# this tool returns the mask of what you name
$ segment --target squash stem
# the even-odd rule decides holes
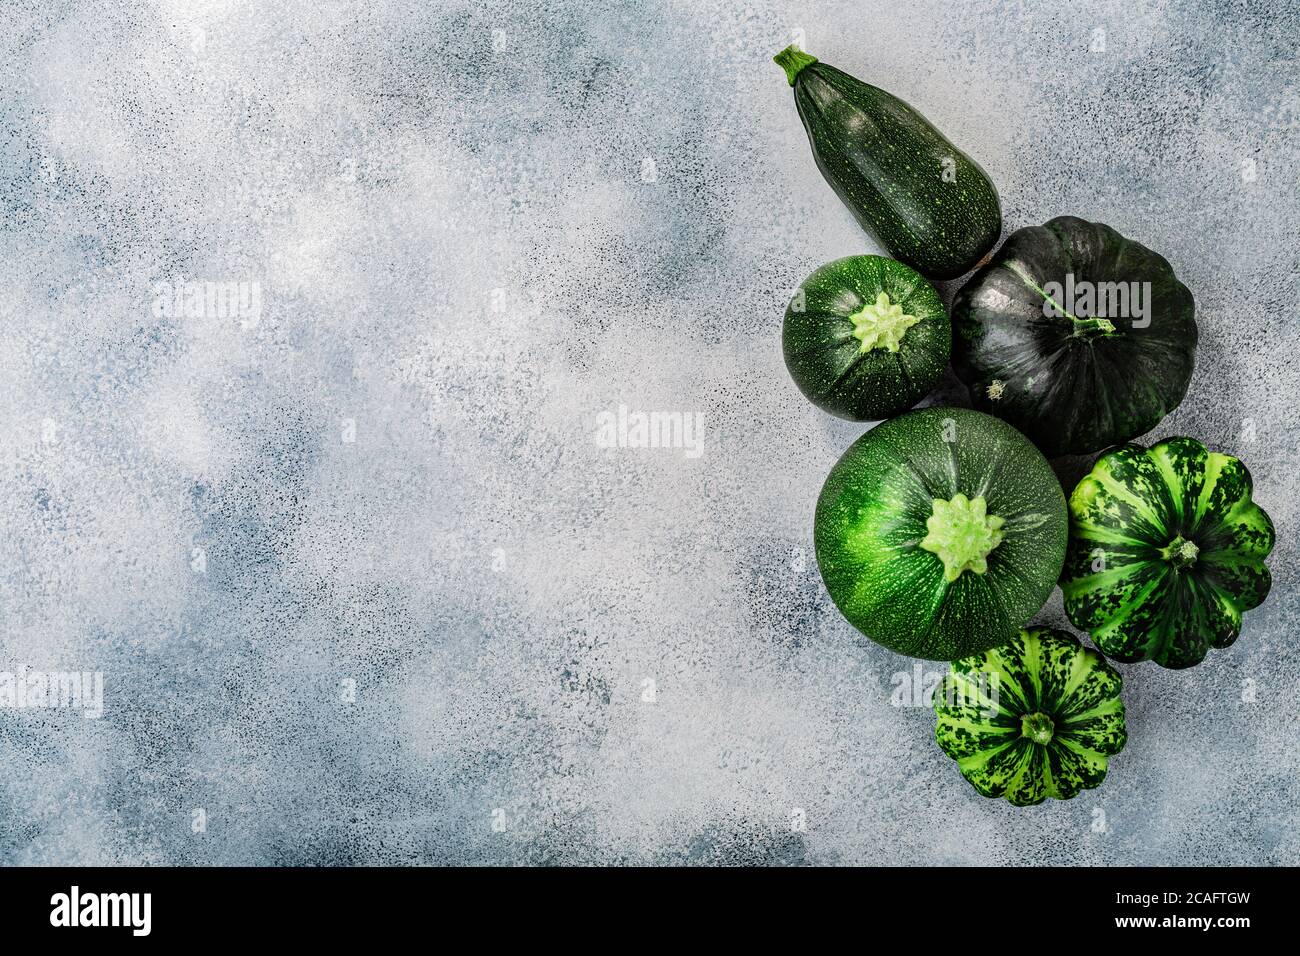
[[[1176,568],[1183,568],[1188,567],[1195,563],[1199,554],[1199,547],[1192,541],[1184,539],[1181,535],[1177,535],[1165,548],[1161,549],[1161,556],[1168,561]]]
[[[1022,736],[1037,744],[1045,745],[1052,740],[1054,733],[1054,723],[1049,716],[1040,712],[1022,715]]]
[[[1095,335],[1108,336],[1116,333],[1115,325],[1106,318],[1089,317],[1081,318],[1075,316],[1038,284],[1020,267],[1014,263],[1008,263],[1009,268],[1017,275],[1026,286],[1032,289],[1044,298],[1046,304],[1050,304],[1055,313],[1068,319],[1073,323],[1073,333],[1075,337],[1088,338]]]
[[[790,45],[775,56],[773,60],[785,70],[790,86],[794,87],[796,78],[803,69],[813,63],[817,62],[817,58],[799,49],[797,45]]]
[[[1115,325],[1107,318],[1079,318],[1070,316],[1074,324],[1074,335],[1081,337],[1091,337],[1095,335],[1108,336],[1115,333]]]
[[[920,544],[921,548],[936,555],[943,564],[945,581],[952,583],[965,571],[981,574],[987,572],[987,556],[1003,541],[1004,518],[987,514],[985,498],[981,497],[970,499],[958,492],[950,501],[932,499],[932,513],[926,522],[927,534]]]
[[[867,353],[874,349],[882,349],[892,353],[898,352],[902,338],[912,326],[921,321],[918,317],[905,313],[900,305],[892,302],[886,292],[880,290],[874,302],[870,302],[848,317],[854,327],[852,336],[861,342],[860,353]]]

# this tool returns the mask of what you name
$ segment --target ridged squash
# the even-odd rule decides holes
[[[1271,588],[1271,575],[1264,561],[1274,546],[1275,532],[1268,514],[1252,500],[1253,482],[1245,465],[1235,457],[1212,452],[1196,439],[1175,436],[1147,448],[1132,444],[1104,454],[1069,496],[1070,540],[1062,580],[1066,614],[1109,656],[1124,663],[1150,659],[1167,668],[1185,668],[1201,662],[1211,648],[1226,648],[1239,637],[1243,613],[1261,604]]]
[[[1004,797],[1016,806],[1036,805],[1048,798],[1065,800],[1100,784],[1108,771],[1108,758],[1120,752],[1127,740],[1121,677],[1097,651],[1084,647],[1076,637],[1064,631],[1035,627],[1020,631],[1007,645],[951,663],[950,672],[935,691],[934,708],[938,717],[935,735],[941,750],[956,761],[962,774],[984,797]]]
[[[974,407],[1013,423],[1050,456],[1091,453],[1137,437],[1152,429],[1183,400],[1192,374],[1198,334],[1192,295],[1162,256],[1104,224],[1060,216],[1041,226],[1026,227],[1012,234],[989,263],[967,282],[953,302],[953,369],[968,387]]]

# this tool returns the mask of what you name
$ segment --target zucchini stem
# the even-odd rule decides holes
[[[981,495],[969,500],[963,493],[958,493],[949,501],[932,499],[932,513],[926,523],[928,533],[920,543],[921,548],[936,555],[943,564],[945,581],[952,583],[966,571],[983,575],[987,570],[987,555],[1002,542],[1004,519],[999,516],[987,514],[985,499]]]
[[[797,45],[790,45],[775,56],[773,60],[784,69],[791,87],[795,85],[796,78],[803,69],[813,63],[817,62],[817,58],[799,49]]]
[[[905,313],[901,305],[891,302],[889,295],[882,290],[878,294],[876,300],[867,304],[848,317],[854,327],[852,336],[861,342],[860,353],[866,353],[874,349],[882,349],[892,353],[898,352],[902,338],[912,326],[921,321],[918,317]]]

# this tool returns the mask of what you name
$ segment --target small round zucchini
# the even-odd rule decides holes
[[[787,308],[783,330],[783,351],[788,370],[802,393],[819,408],[839,417],[856,421],[880,420],[909,409],[931,391],[947,364],[951,348],[951,325],[938,293],[917,271],[898,261],[881,256],[863,255],[839,259],[819,268],[802,283]]]
[[[911,411],[871,428],[847,450],[830,472],[817,503],[814,521],[814,544],[818,566],[830,596],[847,620],[869,638],[899,653],[934,660],[957,660],[1007,643],[1043,607],[1056,586],[1066,553],[1068,524],[1064,494],[1047,461],[1025,437],[1003,421],[968,409],[933,407]]]

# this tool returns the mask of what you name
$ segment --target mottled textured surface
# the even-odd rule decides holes
[[[1004,797],[1015,806],[1032,806],[1049,799],[1072,799],[1083,790],[1096,788],[1104,781],[1109,757],[1121,751],[1126,741],[1121,677],[1097,650],[1083,647],[1076,636],[1064,631],[1035,627],[1023,630],[1004,646],[955,662],[935,695],[936,743],[957,762],[964,777],[985,797]]]
[[[1300,664],[1297,660],[1297,252],[1297,7],[1276,2],[841,2],[795,12],[776,2],[310,2],[5,0],[0,18],[0,667],[102,671],[106,706],[99,721],[66,711],[0,710],[0,861],[23,863],[1300,863]],[[803,400],[781,365],[780,322],[790,290],[821,262],[875,249],[816,172],[775,52],[791,41],[912,103],[984,166],[1001,191],[1007,230],[1068,213],[1107,223],[1164,254],[1196,296],[1202,344],[1187,400],[1155,434],[1189,434],[1246,461],[1278,532],[1272,597],[1246,617],[1241,640],[1188,672],[1123,666],[1129,742],[1098,791],[1024,810],[978,796],[933,741],[935,717],[908,693],[914,663],[858,637],[830,605],[811,557],[811,510],[827,470],[863,427],[833,420]],[[161,282],[257,283],[260,311],[248,320],[158,307]],[[683,412],[667,448],[641,447],[638,412]],[[1064,627],[1058,591],[1039,620]],[[704,428],[697,456],[684,423]]]

